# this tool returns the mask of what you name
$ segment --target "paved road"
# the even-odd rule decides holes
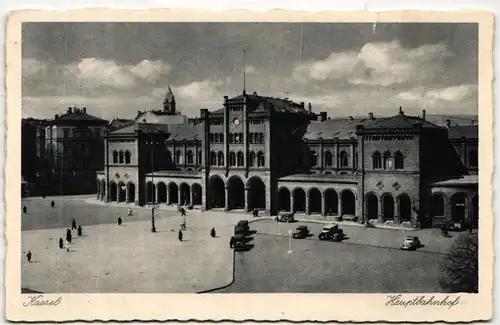
[[[227,288],[216,292],[228,293],[370,293],[409,292],[439,292],[438,280],[439,276],[439,261],[442,255],[433,253],[421,252],[408,252],[392,249],[328,242],[321,242],[317,240],[296,240],[292,242],[293,253],[288,255],[288,239],[284,237],[255,234],[253,242],[256,246],[248,252],[236,252],[235,257],[235,274],[234,283]]]

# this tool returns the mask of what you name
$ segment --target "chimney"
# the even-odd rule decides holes
[[[399,109],[399,114],[403,115],[404,113],[403,109],[402,111],[402,106],[400,106]]]
[[[426,109],[422,110],[422,119],[425,120],[426,120],[426,110],[424,110]]]
[[[83,106],[82,111],[85,115],[87,113],[86,108],[87,107],[84,107]]]
[[[310,103],[308,103],[308,109],[309,113],[312,113],[312,104]]]
[[[253,94],[255,96],[259,95],[257,93],[257,92],[254,91]]]
[[[372,120],[374,119],[374,115],[373,112],[369,112],[369,119]]]
[[[72,111],[72,108],[70,107],[68,107],[67,112],[69,115]]]
[[[349,116],[349,120],[352,121],[354,120],[353,116]]]
[[[452,120],[448,119],[447,118],[446,123],[447,128],[450,128],[451,126],[451,121]]]
[[[321,112],[320,111],[321,121],[321,122],[325,122],[323,121],[327,120],[327,112],[325,111]]]
[[[59,115],[57,114],[55,114],[54,119],[56,119],[56,121],[59,117]]]

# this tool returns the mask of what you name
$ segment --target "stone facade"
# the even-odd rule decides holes
[[[212,111],[201,109],[199,118],[180,124],[177,119],[160,123],[140,122],[109,132],[107,138],[105,171],[98,173],[98,198],[108,201],[120,201],[138,204],[172,204],[191,205],[205,210],[214,209],[250,211],[256,209],[273,215],[282,210],[361,222],[403,224],[413,227],[435,225],[446,220],[477,221],[477,172],[477,125],[461,126],[439,126],[422,117],[406,116],[401,108],[397,115],[387,118],[375,118],[372,113],[366,119],[329,119],[324,111],[319,114],[312,113],[312,105],[298,104],[287,100],[244,93],[234,98],[224,97],[223,109]],[[465,191],[463,185],[454,185],[453,180],[465,176],[474,178]],[[466,210],[453,207],[463,201],[451,198],[457,193],[468,202]],[[436,207],[438,193],[443,193],[444,207]],[[179,113],[169,104],[166,115]],[[168,99],[174,98],[169,88]]]

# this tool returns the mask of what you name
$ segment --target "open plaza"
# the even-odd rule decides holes
[[[177,239],[182,218],[176,209],[160,209],[155,211],[156,233],[151,233],[151,209],[133,207],[133,216],[128,216],[128,207],[100,204],[86,196],[64,197],[30,198],[22,201],[28,212],[22,216],[22,289],[48,293],[156,293],[192,293],[209,291],[222,292],[439,292],[439,262],[458,234],[446,239],[437,229],[410,231],[391,229],[376,229],[339,223],[348,238],[343,243],[320,242],[316,235],[324,224],[299,218],[299,222],[287,224],[279,223],[266,217],[253,219],[250,214],[189,210],[186,219],[187,225],[182,243]],[[250,229],[257,231],[252,236],[253,249],[245,252],[234,252],[229,247],[229,240],[233,233],[233,226],[241,219],[251,220]],[[73,218],[83,227],[83,236],[79,237],[74,230],[70,251],[58,247],[58,238],[64,238]],[[418,236],[424,246],[415,252],[400,251],[399,246],[406,235]],[[287,232],[299,225],[307,225],[315,236],[305,239],[289,241]],[[31,263],[24,258],[28,250],[33,254]],[[216,228],[216,239],[209,236],[210,228]],[[124,220],[121,226],[117,223],[118,216]],[[51,208],[50,201],[55,201],[55,207]]]

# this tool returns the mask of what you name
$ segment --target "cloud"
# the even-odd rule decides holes
[[[148,82],[154,83],[158,82],[158,81],[161,76],[168,75],[172,68],[169,64],[159,60],[152,61],[148,60],[143,60],[138,64],[134,66],[127,66],[126,68],[135,76],[143,80],[150,81]]]
[[[470,110],[478,109],[473,103],[477,100],[477,85],[460,85],[458,86],[454,86],[442,88],[433,88],[417,87],[407,91],[402,92],[397,95],[398,99],[404,102],[408,105],[413,105],[417,107],[432,108],[450,107],[453,105],[459,106],[464,105],[471,105]]]
[[[353,85],[370,85],[387,86],[395,84],[417,83],[433,79],[443,71],[445,59],[452,55],[444,44],[423,45],[417,48],[411,49],[404,48],[398,41],[381,43],[367,43],[357,52],[350,52],[332,53],[324,60],[303,63],[298,65],[294,71],[294,79],[303,83],[311,81],[336,80],[342,79]]]
[[[260,72],[255,66],[251,65],[247,65],[245,68],[245,72],[248,74],[256,74],[254,75],[260,74]]]
[[[34,58],[27,58],[22,60],[22,74],[23,78],[36,78],[43,77],[43,76],[47,71],[49,65]]]

